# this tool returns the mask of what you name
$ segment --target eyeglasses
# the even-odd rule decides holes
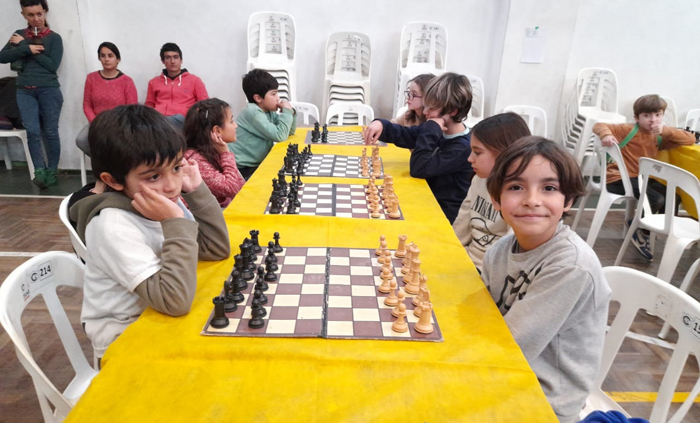
[[[412,92],[408,90],[404,92],[405,97],[409,100],[411,100],[415,98],[421,98],[424,96],[415,95],[411,93]]]

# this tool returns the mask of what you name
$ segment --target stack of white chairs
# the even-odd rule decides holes
[[[447,47],[447,32],[443,25],[431,22],[409,22],[402,29],[400,48],[397,70],[397,82],[395,94],[395,98],[392,115],[396,116],[398,111],[405,103],[404,93],[408,87],[408,82],[420,74],[431,73],[437,75],[444,73],[446,69]]]
[[[369,37],[364,34],[356,32],[339,32],[330,35],[327,41],[325,53],[324,108],[326,114],[330,105],[337,104],[370,104],[371,47]],[[331,126],[337,123],[332,121]]]
[[[523,105],[515,105],[504,108],[503,113],[512,112],[521,116],[525,120],[532,135],[541,136],[546,138],[548,129],[547,122],[547,118],[545,110],[539,107]]]
[[[279,12],[257,12],[250,16],[248,24],[248,56],[247,71],[257,68],[266,70],[276,78],[279,84],[279,94],[281,99],[292,101],[296,99],[296,89],[297,73],[295,57],[296,40],[294,19],[291,15]]]
[[[692,131],[700,131],[700,109],[692,109],[687,112],[685,124],[684,128],[688,128]]]
[[[600,68],[584,68],[579,73],[577,81],[568,100],[561,109],[561,133],[562,143],[574,156],[578,163],[582,166],[585,156],[594,156],[592,140],[593,133],[592,129],[594,124],[599,122],[610,123],[626,123],[626,117],[618,113],[617,86],[617,76],[612,70]]]
[[[326,125],[345,126],[368,125],[374,120],[374,111],[370,106],[363,104],[336,104],[330,105],[327,112]]]
[[[472,88],[472,102],[470,110],[466,120],[464,122],[467,127],[471,129],[479,122],[484,119],[484,98],[485,100],[484,85],[482,79],[478,77],[470,75],[467,75]]]

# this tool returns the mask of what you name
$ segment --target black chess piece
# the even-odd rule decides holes
[[[271,205],[270,206],[269,213],[272,214],[279,214],[281,213],[280,202],[280,197],[275,193],[274,192],[270,200]]]
[[[237,283],[241,291],[242,291],[248,288],[248,284],[246,280],[242,276],[243,270],[243,259],[241,255],[237,255],[233,257],[235,261],[234,268],[231,275],[234,282]]]
[[[241,287],[238,282],[234,279],[231,283],[232,288],[231,295],[231,299],[237,304],[238,304],[244,301],[244,297],[242,293],[241,292]],[[247,287],[247,282],[246,284],[246,289]],[[243,282],[245,283],[244,279]]]
[[[285,213],[288,214],[297,214],[296,212],[296,208],[293,201],[288,201],[287,208]]]
[[[254,269],[254,262],[251,269],[251,258],[249,252],[248,245],[250,244],[244,242],[244,244],[241,244],[242,258],[242,265],[241,276],[244,280],[249,281],[254,278],[253,268]]]
[[[283,247],[279,244],[280,236],[279,232],[275,232],[273,236],[274,242],[275,242],[273,250],[275,253],[279,253],[283,252]]]
[[[224,309],[225,313],[229,313],[233,312],[237,310],[237,304],[233,298],[233,287],[234,283],[230,280],[227,280],[224,284],[224,290],[225,294],[224,296],[225,302]],[[236,285],[237,288],[237,284]]]
[[[257,270],[257,276],[254,289],[259,289],[263,292],[267,291],[270,288],[265,280],[265,269],[261,266],[259,266]]]
[[[275,254],[275,243],[272,241],[271,240],[268,244],[268,251],[267,249],[268,256],[272,261],[274,263],[278,263],[278,260]]]
[[[251,318],[248,323],[249,328],[258,329],[264,327],[265,323],[263,319],[261,314],[261,310],[264,310],[259,301],[253,299],[251,310]]]
[[[297,207],[301,207],[301,203],[298,197],[298,192],[296,188],[295,188],[293,192],[293,196],[292,200],[296,208]]]
[[[276,260],[276,257],[274,257],[274,252],[271,251],[273,250],[268,250],[268,254],[265,259],[266,270],[269,265],[273,272],[277,271],[279,268],[274,260]]]
[[[214,310],[214,317],[211,319],[210,324],[213,327],[219,329],[226,328],[229,324],[229,320],[225,313],[224,306],[225,308],[225,300],[222,296],[218,296],[213,298]]]
[[[252,230],[250,231],[252,246],[253,244],[253,252],[257,254],[258,253],[262,252],[262,248],[259,244],[259,230]]]
[[[304,185],[301,179],[301,173],[299,173],[297,180],[297,188],[299,188],[303,186]]]
[[[272,269],[272,263],[267,264],[266,262],[266,269],[265,267],[266,272],[264,276],[264,281],[269,282],[277,282],[278,278],[277,276]]]
[[[268,303],[268,299],[266,295],[260,290],[256,289],[253,294],[253,299],[258,301],[259,302],[261,306]],[[264,306],[261,312],[262,316],[264,316],[267,314],[267,310],[264,309]]]

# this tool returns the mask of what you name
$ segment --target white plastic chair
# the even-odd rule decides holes
[[[594,410],[617,410],[629,416],[622,408],[602,391],[602,384],[638,311],[644,310],[664,320],[678,331],[678,339],[660,385],[659,391],[649,419],[650,423],[681,423],[700,391],[700,379],[696,382],[686,400],[672,417],[668,419],[669,409],[684,366],[690,354],[700,358],[700,341],[697,326],[700,316],[700,304],[687,294],[660,279],[636,270],[620,267],[605,267],[603,272],[612,290],[612,301],[620,303],[620,308],[606,336],[600,368],[592,391],[581,414],[582,417]],[[687,375],[687,377],[697,379],[697,375]]]
[[[674,101],[671,97],[662,96],[661,98],[666,101],[667,107],[664,114],[663,121],[664,125],[674,128],[678,128],[677,111],[676,106]]]
[[[689,129],[693,131],[700,131],[700,109],[690,109],[687,114],[684,127]]]
[[[320,117],[318,109],[315,105],[311,103],[299,102],[291,102],[292,107],[296,110],[298,115],[301,115],[303,124],[304,126],[308,126],[313,125],[314,122],[311,122],[310,117],[314,118],[316,122],[320,122]]]
[[[290,101],[296,100],[296,63],[295,59],[296,45],[295,19],[289,14],[278,12],[256,12],[249,17],[247,37],[248,43],[248,52],[247,71],[257,68],[267,70],[276,78],[280,86],[280,97]]]
[[[13,129],[11,130],[0,130],[0,147],[8,170],[12,168],[8,150],[9,138],[19,138],[23,145],[30,175],[30,177],[33,181],[35,170],[31,157],[28,145],[26,130],[22,129]]]
[[[402,29],[399,49],[400,49],[397,67],[397,80],[394,105],[392,113],[395,117],[398,109],[404,104],[404,92],[407,88],[408,82],[419,74],[430,73],[438,76],[445,72],[448,48],[448,38],[447,31],[442,24],[431,22],[408,22]]]
[[[479,122],[484,119],[484,105],[485,95],[483,82],[480,78],[470,75],[466,75],[472,87],[472,103],[465,123],[467,127],[472,128]]]
[[[408,106],[402,106],[397,112],[395,116],[396,120],[397,119],[405,115],[408,110]]]
[[[69,201],[72,195],[69,195],[62,200],[59,206],[59,217],[61,221],[68,230],[71,242],[72,245],[77,256],[85,263],[87,256],[86,246],[79,237],[75,229],[69,221],[68,206]]]
[[[374,120],[374,114],[373,110],[370,106],[362,104],[334,104],[329,106],[327,115],[326,124],[331,124],[333,119],[332,118],[337,116],[337,126],[350,125],[367,125]],[[347,122],[348,115],[356,115],[358,118],[352,120],[352,124]]]
[[[547,138],[547,129],[548,131],[546,112],[542,108],[534,106],[520,105],[515,105],[504,108],[503,112],[512,112],[518,114],[526,121],[532,135],[537,135]]]
[[[640,193],[645,192],[649,182],[649,178],[653,177],[666,183],[666,194],[664,214],[650,214],[648,206],[642,218],[643,207],[638,208],[615,262],[616,267],[620,262],[625,253],[631,238],[637,228],[646,229],[657,234],[662,234],[667,236],[662,258],[657,275],[659,279],[670,282],[683,252],[687,247],[700,241],[700,223],[689,217],[674,216],[676,205],[676,190],[680,189],[687,193],[700,206],[700,182],[693,174],[670,164],[647,158],[640,158],[640,176],[642,180],[640,187]]]
[[[32,378],[45,422],[59,422],[63,420],[97,374],[96,370],[91,367],[82,350],[78,340],[59,298],[56,291],[58,286],[69,286],[82,290],[84,275],[84,266],[75,256],[66,252],[48,252],[34,257],[21,265],[8,276],[0,287],[0,323],[14,344],[17,357]],[[26,305],[38,296],[42,296],[70,362],[76,374],[62,394],[36,363],[29,348],[22,326],[21,318]]]
[[[589,246],[593,247],[605,218],[611,206],[616,203],[626,201],[627,209],[625,220],[626,223],[630,218],[633,210],[637,203],[626,167],[621,155],[620,147],[616,143],[609,147],[601,147],[600,140],[596,135],[595,140],[595,146],[597,162],[597,166],[591,166],[585,195],[581,200],[580,204],[571,229],[576,230],[588,200],[593,193],[600,193],[594,216],[592,220],[586,241]],[[606,187],[607,169],[607,155],[609,155],[618,165],[625,193],[624,195],[615,194],[608,191]],[[594,182],[594,170],[598,170],[598,175],[600,182]]]

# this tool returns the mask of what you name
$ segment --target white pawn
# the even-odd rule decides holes
[[[404,333],[408,331],[408,325],[406,321],[406,304],[400,303],[398,307],[399,309],[399,314],[397,319],[392,325],[392,331],[399,333]]]
[[[390,282],[390,290],[389,294],[385,299],[384,303],[386,306],[393,307],[397,305],[398,303],[398,298],[396,294],[397,283],[393,278]]]
[[[399,311],[400,313],[399,306],[403,304],[404,304],[405,294],[404,290],[403,290],[399,288],[397,296],[398,300],[398,304],[396,305],[392,311],[392,316],[397,317],[399,316]]]

